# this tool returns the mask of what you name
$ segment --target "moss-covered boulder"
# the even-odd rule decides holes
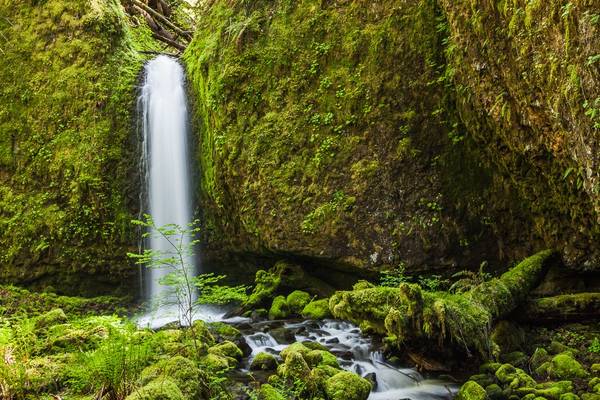
[[[304,344],[299,342],[296,342],[287,347],[280,352],[280,355],[284,361],[285,361],[289,354],[293,352],[297,352],[303,356],[304,357],[314,349],[311,349]]]
[[[334,400],[366,400],[368,397],[371,390],[371,383],[367,380],[354,373],[346,371],[338,373],[325,381],[325,391],[329,399]]]
[[[318,320],[326,319],[331,317],[331,313],[329,309],[329,298],[312,301],[305,306],[301,312],[301,316],[305,318],[313,319]]]
[[[155,380],[167,378],[176,384],[186,398],[199,398],[201,391],[201,384],[205,384],[202,380],[203,374],[196,364],[189,359],[182,356],[176,356],[174,357],[162,360],[157,363],[146,368],[140,373],[140,381],[142,385],[146,385]]]
[[[549,363],[547,371],[548,376],[554,379],[566,380],[569,379],[584,378],[590,375],[588,373],[583,367],[573,356],[568,353],[563,353],[554,357]]]
[[[241,359],[243,355],[242,351],[234,343],[229,341],[224,342],[220,343],[208,348],[208,353],[220,356],[227,357],[237,360]]]
[[[305,291],[296,290],[289,294],[286,299],[286,303],[291,314],[300,315],[302,311],[305,307],[311,300],[311,295]]]
[[[278,368],[278,375],[291,382],[299,381],[305,384],[310,384],[308,379],[311,370],[309,366],[300,353],[293,351],[287,354],[284,364],[281,364]]]
[[[486,392],[484,388],[483,388],[477,383],[473,381],[469,381],[462,385],[461,387],[455,398],[455,399],[460,400],[486,400]]]
[[[328,351],[318,350],[312,350],[304,356],[305,359],[311,368],[319,366],[328,366],[339,369],[340,367],[338,362],[337,357]]]
[[[284,296],[278,296],[274,298],[268,314],[269,318],[273,320],[280,319],[284,319],[290,316],[290,311],[288,305]]]
[[[276,389],[272,386],[269,384],[262,384],[258,392],[258,399],[261,400],[287,400],[287,398]]]
[[[186,400],[186,398],[175,382],[169,379],[161,379],[159,378],[136,390],[125,399],[128,400]]]
[[[496,371],[495,375],[499,382],[508,387],[512,389],[515,389],[523,387],[535,387],[536,381],[524,371],[509,364],[504,364]]]
[[[250,367],[251,371],[261,370],[266,371],[271,371],[276,369],[278,364],[276,358],[271,354],[264,352],[260,352],[253,358]]]
[[[59,308],[54,309],[49,311],[37,317],[35,321],[35,325],[36,329],[47,329],[53,325],[65,323],[69,320],[63,310]]]

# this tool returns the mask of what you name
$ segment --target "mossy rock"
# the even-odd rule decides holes
[[[495,375],[496,371],[503,365],[501,363],[493,362],[486,362],[479,367],[479,372],[483,374],[488,374]]]
[[[577,395],[573,393],[565,393],[560,396],[559,400],[580,400],[580,397]]]
[[[288,308],[290,313],[296,315],[300,315],[306,305],[310,303],[311,299],[311,295],[305,291],[295,290],[287,296],[286,301]]]
[[[29,386],[28,390],[32,393],[39,393],[52,392],[58,390],[68,380],[68,366],[76,361],[70,353],[65,355],[40,357],[29,360],[25,365],[24,374],[21,378],[25,378]],[[11,365],[5,364],[5,372],[4,379],[8,379],[10,384],[11,376],[18,380],[21,373],[19,366],[15,366],[14,370],[10,372]]]
[[[515,389],[525,387],[535,387],[536,383],[534,379],[531,377],[524,371],[509,364],[504,364],[497,370],[495,375],[499,382],[511,389]]]
[[[56,308],[49,311],[39,316],[35,319],[35,329],[47,329],[53,325],[56,325],[66,323],[68,319],[64,311],[60,308]]]
[[[194,331],[192,334],[191,330],[184,330],[184,333],[187,333],[189,337],[193,334],[196,334],[196,339],[202,343],[208,346],[212,346],[217,342],[211,331],[211,326],[206,322],[201,320],[197,320],[193,322]],[[217,325],[219,328],[215,329],[218,330],[220,327],[224,332],[232,332],[221,325]]]
[[[219,356],[228,357],[236,360],[240,360],[243,356],[243,353],[235,343],[228,341],[223,342],[208,348],[208,354],[214,354]]]
[[[253,371],[259,370],[268,371],[276,370],[278,365],[277,360],[274,355],[264,352],[259,352],[253,359],[250,366],[250,370]]]
[[[578,361],[574,359],[570,353],[563,353],[555,356],[550,362],[547,371],[548,376],[553,379],[567,380],[570,379],[585,378],[589,375]]]
[[[157,363],[146,368],[140,373],[140,381],[144,386],[152,381],[167,378],[177,384],[183,394],[188,398],[196,398],[200,395],[203,373],[194,362],[189,359],[182,356],[177,356],[162,360]]]
[[[274,298],[270,309],[268,315],[270,320],[284,319],[291,315],[287,304],[285,296],[278,296]]]
[[[469,381],[464,384],[461,387],[455,398],[457,400],[486,400],[486,390],[477,383],[473,381]]]
[[[302,311],[301,314],[302,317],[317,320],[322,320],[331,317],[331,313],[329,309],[329,299],[318,299],[320,300],[313,301],[307,304]]]
[[[337,357],[328,351],[318,350],[312,350],[304,356],[305,359],[310,367],[314,368],[318,366],[328,366],[340,369]]]
[[[260,388],[258,394],[258,400],[288,400],[284,395],[279,392],[279,391],[269,384],[263,384]]]
[[[502,354],[514,352],[522,349],[525,341],[525,334],[522,328],[510,321],[502,320],[495,325],[491,335],[491,340],[498,345]],[[513,363],[510,361],[504,361],[508,363]]]
[[[310,368],[302,355],[299,352],[293,351],[287,354],[284,364],[281,364],[278,368],[278,375],[290,382],[299,381],[308,386],[313,384],[308,380],[310,373]]]
[[[538,347],[534,352],[529,361],[529,364],[532,370],[537,370],[541,365],[550,360],[550,357],[548,353],[544,348]]]
[[[549,354],[550,353],[556,355],[563,353],[568,353],[572,355],[572,356],[576,356],[578,351],[557,341],[552,341],[548,347]]]
[[[495,379],[492,375],[484,374],[479,374],[471,376],[468,380],[475,382],[477,383],[484,388],[495,383]]]
[[[543,397],[547,399],[558,400],[563,394],[568,393],[573,391],[573,383],[570,381],[561,381],[559,382],[547,382],[540,384],[534,386],[536,387],[522,387],[516,388],[513,392],[518,395],[522,397],[526,395],[532,394],[536,397]]]
[[[229,324],[222,322],[212,322],[207,324],[207,328],[214,338],[215,336],[218,341],[222,341],[227,340],[235,343],[239,341],[243,336],[239,330],[233,326]]]
[[[212,371],[220,371],[225,370],[231,367],[235,367],[238,361],[230,357],[223,356],[216,354],[209,354],[201,358],[200,363],[207,368]]]
[[[176,383],[169,379],[161,379],[159,378],[136,390],[125,399],[128,400],[186,400],[186,398]]]
[[[490,400],[505,400],[506,398],[500,386],[494,383],[485,387],[485,389],[487,396]]]
[[[354,373],[347,371],[342,371],[333,376],[325,381],[325,391],[329,400],[366,400],[370,393],[372,387],[370,382]]]
[[[582,400],[600,400],[600,394],[592,393],[583,393],[580,395],[581,399]]]
[[[299,342],[295,342],[281,351],[280,355],[284,361],[285,361],[290,353],[295,352],[299,353],[300,354],[304,357],[312,350],[309,348],[304,344]]]

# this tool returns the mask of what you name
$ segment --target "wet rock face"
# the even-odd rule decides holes
[[[560,11],[561,5],[530,1],[524,11],[509,4],[485,4],[480,12],[468,2],[440,1],[439,8],[426,1],[355,1],[334,4],[305,0],[288,7],[257,3],[249,10],[218,0],[201,20],[197,35],[184,56],[195,98],[199,140],[198,159],[202,176],[201,191],[207,226],[211,226],[208,253],[214,257],[221,251],[292,256],[328,269],[375,269],[406,264],[409,271],[479,264],[482,258],[499,267],[548,245],[561,249],[569,266],[593,270],[598,268],[599,209],[597,111],[600,85],[594,55],[600,52],[588,2]],[[230,20],[254,14],[254,26],[232,41],[227,34]]]
[[[494,176],[494,185],[509,185],[527,211],[526,217],[535,222],[532,231],[547,243],[563,249],[563,254],[568,266],[591,270],[600,268],[599,236],[600,208],[600,79],[597,56],[600,52],[600,26],[597,22],[597,6],[590,2],[557,3],[537,1],[520,4],[507,2],[482,4],[472,7],[473,1],[461,2],[442,0],[440,4],[447,18],[451,47],[447,52],[449,63],[458,92],[456,105],[469,134],[486,154],[486,163],[499,171]],[[506,204],[512,213],[518,205]]]

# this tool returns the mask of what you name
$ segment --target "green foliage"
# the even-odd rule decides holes
[[[124,399],[135,387],[141,371],[148,365],[153,356],[151,347],[148,343],[131,335],[133,327],[128,327],[129,332],[112,331],[108,338],[95,350],[81,354],[76,364],[70,367],[68,374],[70,376],[69,383],[74,390],[82,393],[95,392],[98,396],[116,400]]]
[[[384,271],[380,272],[380,286],[387,287],[398,287],[402,283],[408,282],[411,277],[405,275],[405,264],[401,262],[397,267],[393,269],[388,271]]]
[[[475,272],[467,270],[460,271],[452,275],[452,278],[457,279],[454,283],[450,286],[449,291],[457,293],[465,292],[486,281],[492,278],[491,274],[484,271],[485,267],[487,266],[487,262],[482,262],[478,271],[479,272]]]
[[[139,46],[136,28],[131,27],[118,0],[46,0],[41,3],[27,0],[0,1],[0,46],[3,50],[0,60],[0,247],[0,277],[3,282],[22,282],[43,281],[65,291],[96,294],[112,290],[134,274],[124,252],[136,238],[128,222],[138,199],[130,190],[136,166],[131,137],[136,84],[143,59],[134,49]],[[105,279],[86,279],[87,274],[101,274]]]
[[[600,339],[596,336],[591,342],[588,348],[588,351],[591,353],[600,354]]]
[[[194,315],[198,304],[226,304],[234,301],[242,302],[247,299],[245,286],[239,286],[233,287],[218,285],[225,277],[212,274],[203,274],[196,277],[193,261],[195,255],[194,250],[200,241],[196,238],[200,231],[198,220],[192,222],[186,227],[182,227],[176,224],[168,224],[158,227],[150,215],[145,215],[145,221],[137,220],[131,221],[136,225],[140,226],[147,231],[142,236],[160,238],[170,245],[169,250],[145,249],[142,254],[128,253],[128,256],[147,268],[167,270],[167,274],[162,277],[159,283],[169,287],[173,291],[165,293],[164,297],[155,300],[155,308],[166,304],[178,306],[182,324],[193,327]],[[194,298],[198,290],[198,299]]]

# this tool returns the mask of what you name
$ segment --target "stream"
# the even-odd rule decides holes
[[[250,355],[243,360],[241,372],[247,373],[252,360],[259,352],[266,352],[278,356],[280,351],[292,343],[310,341],[320,343],[336,356],[341,367],[346,370],[354,372],[370,380],[374,388],[368,400],[398,400],[402,399],[425,400],[433,400],[452,399],[458,390],[458,385],[439,379],[427,379],[414,369],[395,366],[388,362],[370,337],[363,335],[358,327],[348,322],[338,320],[272,321],[265,321],[251,324],[245,321],[235,320],[231,324],[241,331],[251,351]]]

